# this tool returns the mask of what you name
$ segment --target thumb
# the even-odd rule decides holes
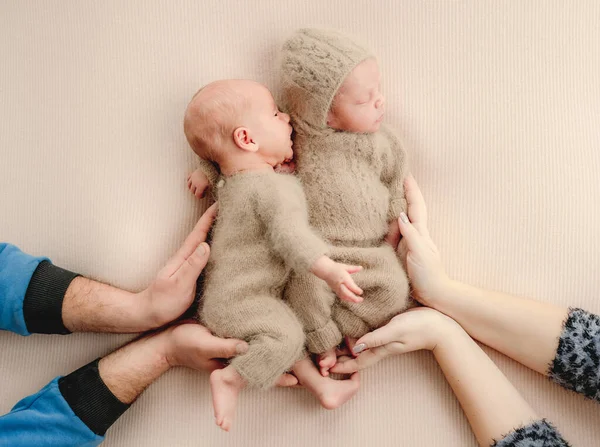
[[[208,261],[210,253],[210,247],[206,242],[202,242],[182,264],[173,276],[180,279],[183,283],[191,282],[195,282],[198,277],[206,265]]]
[[[223,339],[212,335],[211,338],[203,343],[207,343],[202,348],[203,353],[209,358],[214,358],[227,359],[244,353],[248,351],[248,344],[244,341],[236,339]]]
[[[421,247],[421,235],[417,229],[411,223],[405,213],[401,213],[401,217],[398,219],[399,227],[400,232],[405,240],[409,251],[418,251]]]
[[[387,325],[368,333],[359,339],[352,350],[355,355],[367,349],[373,349],[397,341],[398,335],[393,321],[387,324]]]

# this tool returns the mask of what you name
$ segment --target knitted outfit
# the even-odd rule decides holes
[[[389,223],[406,210],[403,183],[407,162],[405,153],[394,134],[386,127],[373,134],[362,134],[333,130],[326,125],[326,117],[336,93],[346,77],[359,63],[372,56],[370,52],[340,33],[328,30],[303,29],[297,32],[285,43],[282,52],[282,106],[290,115],[296,134],[294,141],[296,173],[304,188],[308,203],[310,224],[333,246],[329,254],[335,261],[364,266],[364,270],[352,276],[364,292],[364,302],[357,304],[340,301],[322,282],[302,272],[293,272],[285,292],[285,298],[305,327],[308,350],[316,354],[340,344],[342,334],[358,337],[386,323],[393,316],[409,307],[408,280],[392,248],[383,242]]]
[[[305,198],[301,186],[294,176],[269,172],[249,172],[226,177],[217,186],[217,195],[220,203],[218,216],[214,229],[210,258],[207,267],[200,319],[216,336],[243,339],[250,345],[247,353],[235,357],[230,363],[250,385],[265,388],[270,386],[302,356],[305,343],[302,326],[292,311],[280,298],[291,268],[305,273],[317,259],[326,253],[327,245],[309,228]]]

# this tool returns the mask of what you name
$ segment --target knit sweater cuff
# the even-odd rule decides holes
[[[564,440],[556,428],[547,421],[543,419],[517,429],[504,436],[502,439],[493,443],[491,447],[509,447],[534,446],[570,447],[569,443]]]
[[[292,268],[299,273],[308,273],[311,269],[315,262],[320,258],[327,255],[327,250],[320,248],[322,249],[307,250],[300,255],[297,261],[292,263]]]
[[[549,366],[548,375],[552,380],[565,388],[582,394],[586,397],[600,402],[600,317],[578,308],[571,308],[563,326],[563,330],[560,337],[557,352],[554,360]]]
[[[306,347],[311,353],[320,354],[338,345],[342,340],[342,335],[336,324],[331,320],[329,320],[326,325],[316,330],[312,331],[306,333]]]
[[[77,417],[95,433],[100,436],[104,436],[109,427],[131,406],[121,402],[109,389],[100,377],[98,365],[100,359],[97,359],[87,365],[60,379],[58,383],[60,392]]]
[[[65,294],[72,280],[80,275],[56,266],[45,260],[38,265],[31,278],[24,299],[23,308],[24,319],[29,333],[58,334],[67,334],[71,332],[64,326],[62,318],[62,306]]]
[[[208,160],[200,159],[199,168],[202,172],[207,178],[211,187],[214,188],[220,175],[214,163]]]

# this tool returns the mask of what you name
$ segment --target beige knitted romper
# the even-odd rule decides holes
[[[306,273],[314,261],[326,253],[328,247],[308,225],[306,202],[300,183],[294,176],[267,172],[237,174],[223,179],[217,186],[216,194],[220,204],[218,216],[215,226],[209,262],[207,267],[200,319],[217,336],[243,339],[249,343],[249,351],[232,359],[231,364],[250,385],[265,388],[270,386],[302,356],[305,342],[302,326],[293,312],[282,299],[282,292],[291,269]]]
[[[374,134],[360,134],[333,130],[326,125],[326,116],[336,93],[345,78],[357,64],[370,57],[371,53],[342,34],[329,30],[305,29],[297,32],[285,42],[282,52],[282,107],[290,114],[295,131],[296,174],[304,188],[308,204],[310,224],[332,245],[328,255],[337,262],[362,265],[365,269],[352,277],[364,291],[364,301],[357,304],[339,301],[323,282],[300,271],[293,272],[283,295],[304,326],[308,350],[319,353],[339,344],[343,335],[358,337],[386,323],[391,317],[411,306],[407,277],[393,249],[383,242],[390,222],[406,209],[403,182],[407,167],[406,155],[393,133],[384,127]]]

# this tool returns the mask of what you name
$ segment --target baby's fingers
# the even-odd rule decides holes
[[[350,275],[346,275],[344,279],[343,284],[344,285],[353,293],[357,295],[361,295],[363,294],[363,290],[359,287],[358,286]]]
[[[358,272],[362,270],[363,268],[362,266],[350,265],[342,264],[343,267],[348,273],[353,274]]]
[[[355,303],[359,303],[363,301],[363,298],[360,297],[356,295],[352,292],[343,284],[341,284],[337,293],[340,299],[346,301]]]

